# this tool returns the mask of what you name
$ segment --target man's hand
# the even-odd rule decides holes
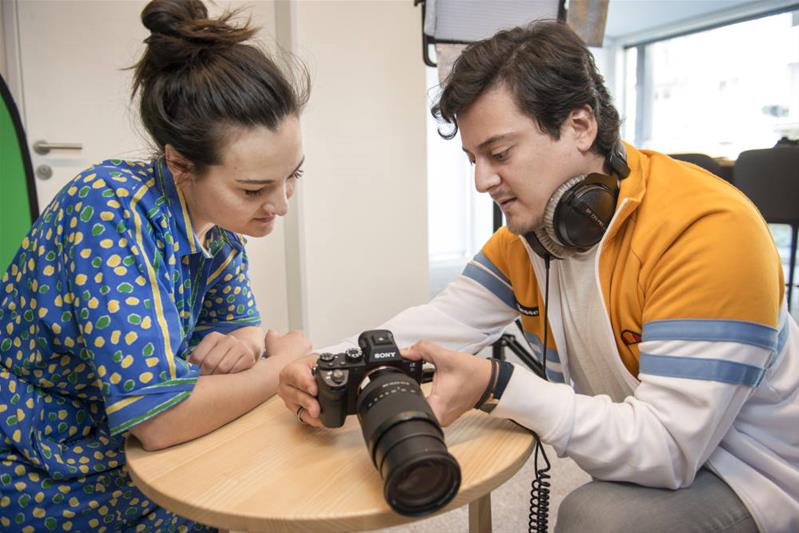
[[[320,407],[316,397],[318,393],[317,383],[312,373],[312,369],[316,362],[317,356],[313,356],[298,360],[285,366],[280,373],[279,383],[277,392],[286,406],[292,413],[296,414],[299,407],[303,407],[302,421],[309,425],[316,427],[324,427],[320,419]]]
[[[201,375],[237,373],[250,368],[255,364],[257,357],[246,343],[232,335],[227,335],[217,332],[211,332],[205,336],[190,354],[189,361],[201,367]]]
[[[491,362],[484,358],[477,357],[471,354],[449,350],[428,341],[421,341],[402,351],[402,355],[408,359],[429,361],[437,367],[433,380],[432,391],[427,399],[440,424],[447,427],[464,413],[473,408],[487,387],[491,376]]]

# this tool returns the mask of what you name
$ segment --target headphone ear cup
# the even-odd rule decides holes
[[[561,199],[556,208],[553,220],[554,231],[558,239],[567,246],[583,250],[590,248],[601,240],[614,214],[618,193],[618,186],[615,178],[599,174],[591,174],[586,179],[570,189]]]

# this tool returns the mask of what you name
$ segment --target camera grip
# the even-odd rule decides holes
[[[337,428],[343,425],[347,416],[347,389],[346,380],[342,383],[333,383],[329,376],[322,372],[317,372],[316,376],[318,387],[318,400],[320,407],[320,419],[324,426],[330,428]]]

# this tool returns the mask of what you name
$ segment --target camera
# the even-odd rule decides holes
[[[446,505],[457,494],[461,480],[460,466],[447,449],[443,432],[419,385],[422,379],[422,362],[409,360],[402,357],[389,330],[370,330],[362,333],[358,339],[359,349],[350,349],[340,353],[323,353],[319,355],[314,372],[318,387],[318,399],[321,409],[320,419],[325,426],[331,428],[341,427],[348,415],[357,414],[367,448],[373,463],[384,479],[384,496],[388,504],[401,515],[418,516],[434,512]]]

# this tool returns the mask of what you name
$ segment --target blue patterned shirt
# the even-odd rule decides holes
[[[40,528],[72,518],[75,529],[120,528],[120,520],[132,528],[161,513],[130,485],[123,457],[124,433],[132,427],[188,398],[197,380],[200,368],[186,360],[191,347],[212,330],[223,333],[260,323],[247,273],[247,261],[241,237],[214,226],[202,245],[193,231],[186,204],[164,164],[110,160],[84,171],[63,189],[34,224],[3,277],[0,292],[0,530],[12,523]],[[125,478],[127,488],[105,505],[105,513],[91,514],[102,506],[98,491],[85,492],[97,476],[107,479]],[[133,493],[124,503],[124,493]]]

